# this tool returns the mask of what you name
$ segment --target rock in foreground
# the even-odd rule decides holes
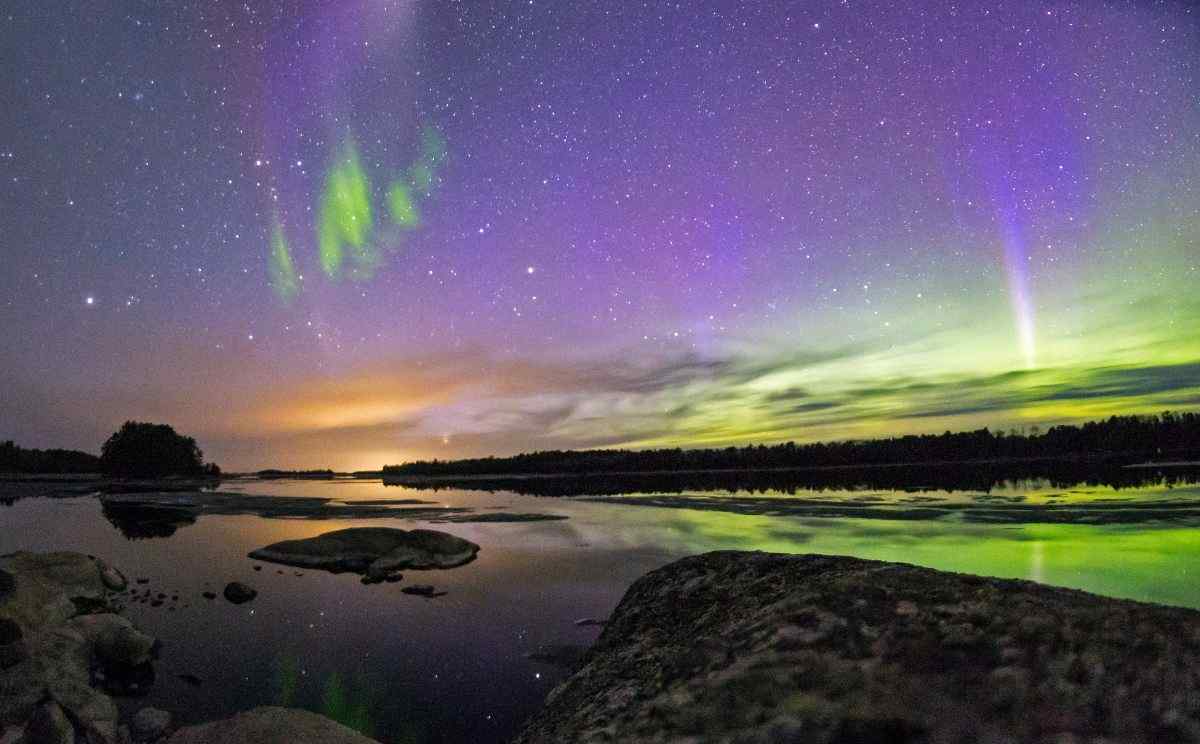
[[[241,582],[231,582],[224,588],[223,593],[226,600],[234,604],[241,604],[253,600],[257,595],[257,591],[251,587]]]
[[[474,559],[479,549],[478,545],[450,534],[431,530],[405,530],[390,528],[351,528],[328,532],[313,538],[282,541],[254,551],[248,555],[256,559],[293,566],[318,568],[336,572],[350,571],[365,574],[374,579],[380,579],[403,569],[436,569],[460,566]]]
[[[515,740],[520,743],[705,741],[838,743],[861,742],[1179,742],[1200,740],[1200,612],[1149,605],[1023,582],[947,573],[912,566],[830,556],[716,552],[684,559],[642,577],[629,589],[578,672],[551,693],[547,703]]]
[[[244,742],[254,744],[379,744],[373,740],[320,715],[303,710],[274,707],[260,707],[236,715],[231,718],[181,729],[167,739],[167,744],[227,744],[233,742]]]
[[[156,645],[154,639],[136,629],[128,620],[114,613],[110,603],[114,577],[121,574],[97,559],[77,553],[18,553],[0,556],[0,570],[8,577],[6,590],[0,597],[0,742],[23,735],[25,744],[78,741],[93,744],[113,744],[118,741],[119,712],[113,700],[94,684],[102,678],[114,685],[126,678],[153,676],[150,666]]]

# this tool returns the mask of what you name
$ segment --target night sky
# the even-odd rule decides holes
[[[97,449],[124,419],[164,421],[193,436],[226,470],[264,466],[370,468],[419,456],[449,457],[555,447],[704,445],[859,437],[987,426],[1004,428],[1200,406],[1200,17],[1190,2],[959,2],[900,0],[781,2],[333,2],[327,3],[17,2],[0,12],[0,436],[28,446]]]

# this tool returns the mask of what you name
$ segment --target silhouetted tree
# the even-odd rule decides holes
[[[100,462],[105,475],[119,477],[138,477],[151,478],[175,475],[192,476],[202,476],[205,470],[201,451],[193,438],[180,435],[168,425],[128,421],[103,444]]]

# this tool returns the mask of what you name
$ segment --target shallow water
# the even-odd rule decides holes
[[[160,608],[132,602],[126,614],[164,642],[155,684],[146,698],[122,702],[130,708],[153,703],[187,722],[209,719],[261,704],[295,705],[317,710],[390,742],[500,742],[514,733],[566,672],[526,656],[545,645],[588,645],[600,630],[575,621],[607,616],[635,578],[678,557],[718,548],[845,554],[994,576],[1022,578],[1146,601],[1200,607],[1200,486],[1160,482],[1134,488],[1021,481],[982,491],[892,491],[880,489],[737,493],[708,491],[557,498],[457,489],[433,491],[387,486],[377,481],[233,481],[221,490],[261,495],[331,497],[341,502],[421,500],[482,514],[538,513],[569,517],[558,521],[441,524],[393,517],[366,519],[283,519],[246,515],[205,515],[165,536],[129,539],[140,532],[108,521],[97,497],[23,498],[0,510],[0,551],[70,549],[101,556],[167,597]],[[283,567],[249,560],[246,553],[271,542],[364,525],[433,528],[452,532],[483,546],[476,562],[452,570],[408,572],[400,584],[362,585],[357,576]],[[259,598],[240,607],[200,596],[237,579],[257,588]],[[400,593],[408,583],[431,583],[448,594],[431,600]],[[200,678],[199,686],[179,678],[180,673]]]

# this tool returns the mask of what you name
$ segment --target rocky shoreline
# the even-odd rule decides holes
[[[834,556],[717,552],[685,558],[645,575],[629,588],[592,649],[558,659],[575,669],[516,737],[515,744],[562,742],[797,742],[828,744],[859,742],[1054,742],[1200,742],[1200,613],[1023,582],[949,573],[914,566]],[[170,712],[147,707],[123,719],[113,699],[152,682],[159,643],[119,614],[122,597],[132,596],[124,574],[99,559],[77,553],[18,553],[0,556],[0,744],[206,744],[213,741],[370,744],[373,740],[319,715],[298,709],[261,707],[217,721],[176,729]],[[433,560],[453,563],[473,557],[475,545],[367,529],[321,542],[295,541],[274,549],[335,563],[334,568],[364,571],[380,558],[361,554],[364,537],[372,550],[411,566]],[[434,557],[410,555],[414,540]]]
[[[91,556],[70,552],[37,553],[19,552],[0,557],[0,744],[132,744],[136,743],[203,744],[221,742],[330,742],[334,744],[369,744],[373,741],[339,724],[307,711],[279,708],[258,708],[221,721],[173,730],[170,712],[145,707],[123,721],[112,696],[135,692],[139,686],[152,684],[159,643],[118,613],[119,598],[128,592],[128,582],[120,571]]]

